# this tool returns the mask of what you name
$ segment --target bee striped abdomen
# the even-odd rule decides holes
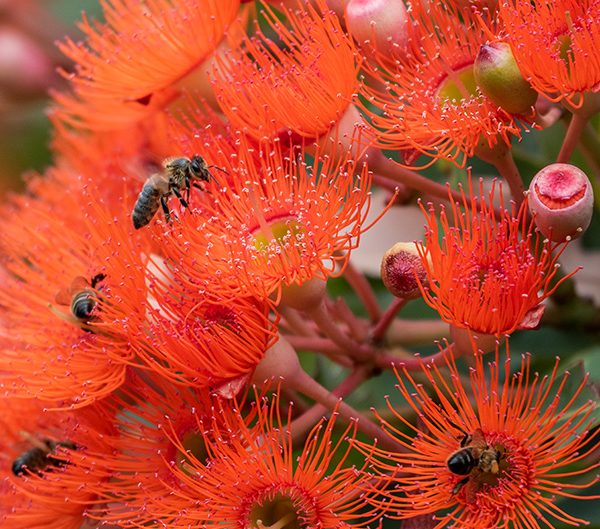
[[[447,466],[450,471],[451,472],[457,475],[467,475],[478,465],[478,460],[469,448],[464,448],[451,455],[447,462]]]
[[[156,213],[160,204],[160,198],[163,193],[162,190],[151,182],[147,182],[143,187],[138,197],[132,214],[132,218],[135,229],[138,229],[148,224],[152,219]]]
[[[71,306],[71,311],[75,317],[83,321],[89,320],[92,315],[92,313],[97,304],[97,300],[95,292],[88,290],[84,290],[74,296]]]

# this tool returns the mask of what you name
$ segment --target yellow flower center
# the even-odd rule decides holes
[[[473,65],[471,64],[460,69],[450,71],[445,79],[441,84],[438,92],[438,96],[442,102],[459,102],[464,99],[468,99],[477,94],[477,85],[473,71]]]
[[[262,253],[267,253],[272,246],[274,242],[281,247],[285,247],[288,241],[302,232],[302,226],[294,219],[280,219],[270,223],[267,227],[263,227],[254,234],[254,245],[257,250]]]

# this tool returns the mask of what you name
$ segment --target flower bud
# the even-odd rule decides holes
[[[537,100],[537,93],[523,77],[514,58],[509,44],[500,42],[482,45],[473,67],[476,82],[483,93],[495,103],[506,111],[512,114],[523,114],[528,113]]]
[[[585,173],[578,168],[570,164],[556,163],[547,166],[537,173],[530,184],[528,196],[529,208],[533,216],[537,227],[543,235],[553,241],[559,242],[564,241],[566,237],[575,238],[580,236],[590,224],[593,211],[593,193],[591,184]]]
[[[260,386],[270,381],[283,379],[289,387],[293,387],[294,383],[300,379],[303,372],[295,350],[284,338],[280,336],[277,342],[266,351],[264,357],[258,365],[251,379],[252,383],[256,384]]]
[[[326,293],[326,281],[319,278],[313,278],[300,285],[296,284],[286,285],[282,286],[281,293],[281,304],[294,309],[304,311],[314,308],[320,305]]]
[[[50,59],[39,45],[26,34],[3,24],[0,28],[0,83],[6,86],[18,96],[28,95],[45,90],[53,75],[53,67]]]
[[[415,243],[397,243],[384,254],[381,265],[381,276],[383,282],[386,287],[394,296],[405,299],[414,299],[420,297],[421,293],[418,285],[417,276],[422,285],[427,284],[427,274],[417,251]]]
[[[402,53],[406,49],[408,41],[408,17],[406,8],[402,0],[350,0],[346,10],[347,24],[351,33],[360,44],[377,50],[386,55]]]

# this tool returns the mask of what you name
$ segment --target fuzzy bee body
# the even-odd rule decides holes
[[[478,464],[478,460],[470,447],[466,447],[453,453],[448,459],[447,462],[448,469],[455,474],[464,476],[469,474]]]
[[[210,178],[209,168],[204,159],[198,155],[194,155],[191,159],[184,157],[167,158],[163,163],[163,171],[150,176],[145,183],[138,197],[132,213],[132,219],[135,230],[147,226],[161,206],[166,220],[170,221],[171,216],[168,206],[168,199],[172,193],[178,198],[183,207],[187,208],[191,187],[198,181],[207,182]],[[186,199],[181,195],[184,190],[186,194]]]
[[[162,184],[168,184],[162,176],[158,174],[150,177],[144,185],[139,195],[133,210],[132,217],[134,228],[138,229],[149,223],[159,209],[161,196],[169,193],[168,186]]]
[[[53,453],[58,447],[62,447],[70,449],[76,449],[76,445],[69,441],[60,441],[56,442],[45,438],[39,445],[30,449],[15,459],[12,465],[12,471],[15,476],[24,476],[27,472],[40,475],[45,471],[55,468],[60,468],[66,465],[64,461],[54,456]]]
[[[81,276],[76,277],[71,284],[69,288],[62,289],[56,296],[56,302],[61,305],[69,306],[71,314],[80,323],[86,324],[94,319],[94,312],[98,303],[98,295],[95,289],[98,284],[105,279],[106,274],[97,274],[89,281]]]
[[[451,454],[447,459],[446,464],[449,471],[458,476],[467,476],[455,485],[453,492],[455,494],[465,485],[474,474],[484,474],[497,475],[500,471],[499,463],[501,456],[500,451],[488,445],[483,434],[482,430],[478,428],[471,434],[465,434],[460,444],[460,448]]]

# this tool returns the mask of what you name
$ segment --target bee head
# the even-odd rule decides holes
[[[198,155],[194,155],[190,161],[190,171],[194,177],[208,182],[209,174],[207,168],[206,162],[202,157]]]

